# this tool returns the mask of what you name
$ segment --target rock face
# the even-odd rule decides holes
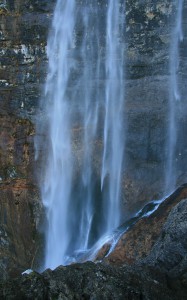
[[[34,171],[33,173],[34,150],[33,145],[34,127],[30,120],[17,117],[6,112],[8,115],[0,115],[0,163],[1,167],[0,172],[0,272],[1,276],[6,276],[8,273],[12,275],[16,274],[20,270],[28,268],[35,256],[37,247],[36,244],[36,228],[39,222],[39,216],[41,209],[41,205],[37,188],[33,179]]]
[[[35,115],[41,91],[40,86],[41,83],[44,79],[44,75],[46,71],[46,38],[50,22],[49,5],[47,2],[41,0],[39,5],[36,1],[21,1],[4,1],[5,5],[1,4],[1,11],[0,13],[1,19],[0,23],[1,27],[1,37],[0,35],[1,49],[0,59],[1,65],[0,69],[1,73],[0,85],[1,91],[1,114],[15,115],[20,117],[33,119]],[[54,2],[50,1],[51,5]]]
[[[141,219],[125,233],[120,239],[116,247],[112,253],[104,260],[107,262],[116,265],[120,265],[124,263],[133,264],[139,262],[152,253],[154,244],[162,237],[162,233],[166,225],[163,224],[171,224],[170,219],[175,223],[178,216],[174,217],[174,213],[172,209],[177,205],[174,211],[178,211],[177,210],[178,205],[182,205],[183,202],[179,202],[187,197],[187,184],[181,187],[161,204],[159,208],[151,215],[147,217]],[[180,235],[180,230],[176,226],[176,231],[177,233],[175,237],[178,243],[185,242],[184,236]],[[187,233],[184,221],[184,235]],[[184,220],[184,217],[182,213],[180,213],[180,218]],[[165,250],[165,256],[170,255]],[[161,251],[159,248],[159,255],[161,255]],[[172,254],[170,259],[170,257],[167,258],[172,260]],[[106,254],[107,248],[105,253],[104,251],[103,254]],[[184,248],[184,253],[187,253]],[[178,255],[180,249],[178,249]]]
[[[115,300],[126,299],[132,300],[141,299],[164,299],[168,300],[175,299],[186,299],[186,287],[180,288],[175,288],[170,285],[170,279],[160,272],[147,268],[141,268],[125,267],[118,269],[100,264],[95,265],[94,263],[88,262],[84,264],[77,264],[66,267],[60,267],[53,271],[49,270],[46,271],[42,274],[33,273],[20,277],[15,280],[3,282],[2,280],[0,283],[0,295],[1,299],[69,299],[117,299]]]
[[[40,86],[44,78],[46,67],[46,56],[45,52],[46,40],[50,19],[49,9],[51,12],[52,1],[48,5],[48,1],[13,1],[0,1],[0,43],[1,47],[0,56],[0,160],[0,266],[0,276],[14,275],[19,272],[32,265],[37,252],[36,237],[36,230],[38,226],[41,209],[41,205],[39,198],[38,185],[36,185],[36,176],[34,160],[34,138],[35,130],[34,121],[41,91]]]
[[[166,172],[165,168],[169,151],[167,146],[168,136],[168,125],[170,121],[169,110],[170,76],[169,77],[170,51],[172,44],[172,36],[176,21],[176,15],[177,1],[131,1],[126,1],[127,17],[127,33],[126,37],[127,49],[126,66],[127,70],[126,74],[127,78],[126,87],[126,106],[127,116],[126,151],[125,155],[126,173],[124,185],[125,187],[124,195],[127,202],[126,209],[131,213],[144,205],[142,204],[151,199],[157,199],[163,196]],[[185,15],[187,8],[187,1],[184,1],[183,10],[183,27],[184,41],[179,45],[180,60],[180,64],[178,72],[179,88],[181,95],[181,101],[176,112],[176,117],[178,125],[177,130],[177,138],[175,158],[175,165],[177,172],[176,176],[179,185],[186,182],[186,173],[185,169],[186,155],[186,141],[181,137],[185,135],[187,128],[186,116],[184,110],[186,111],[186,92],[185,81],[187,76],[186,59],[185,49],[187,48],[187,28],[185,19]]]
[[[6,270],[13,275],[18,270],[29,268],[33,263],[37,250],[36,236],[39,220],[42,210],[39,197],[36,167],[34,160],[34,141],[36,118],[36,112],[38,108],[47,71],[46,41],[55,1],[38,0],[0,0],[0,7],[0,117],[0,220],[0,273],[7,275]],[[176,7],[177,1],[154,1],[126,0],[127,19],[126,30],[124,37],[126,48],[126,102],[124,110],[127,130],[126,135],[125,171],[123,175],[123,211],[124,219],[131,215],[152,198],[159,197],[164,188],[164,165],[167,157],[166,148],[168,115],[169,79],[168,69],[171,38],[171,33],[175,23]],[[179,118],[176,165],[178,181],[183,183],[186,176],[185,171],[185,162],[187,158],[185,133],[187,129],[185,96],[187,92],[187,88],[184,83],[187,77],[186,40],[187,24],[184,17],[183,27],[184,31],[184,41],[180,45],[180,66],[179,71],[182,109]],[[77,157],[77,165],[79,162],[79,156],[82,150],[79,139],[80,132],[78,123],[74,131],[74,146]],[[97,0],[94,5],[106,5],[106,1]],[[187,16],[187,1],[184,0],[184,16]],[[100,153],[101,145],[98,141],[95,152]],[[97,157],[94,157],[94,164],[99,168]],[[45,145],[40,154],[40,159],[45,149]],[[77,0],[78,4],[85,1]]]
[[[173,277],[179,276],[183,275],[183,274],[187,267],[187,199],[184,199],[177,205],[172,209],[168,217],[166,222],[163,227],[159,238],[155,244],[147,258],[143,261],[147,264],[159,267],[160,270],[166,271]]]

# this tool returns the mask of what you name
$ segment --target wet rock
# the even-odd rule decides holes
[[[167,220],[168,216],[173,208],[182,200],[187,197],[187,185],[183,185],[178,189],[172,195],[166,199],[152,215],[145,217],[141,219],[132,226],[130,228],[120,239],[116,247],[112,253],[104,260],[111,264],[117,265],[121,265],[124,263],[132,264],[139,261],[144,258],[148,256],[152,250],[154,245],[162,234],[163,227]],[[180,229],[179,232],[179,238],[178,242],[179,244],[183,241],[179,240],[184,238],[180,234]],[[170,260],[170,256],[168,256],[168,260]],[[181,219],[183,216],[181,213]],[[176,227],[176,232],[178,229]],[[159,255],[161,253],[159,250]],[[177,234],[176,237],[177,240]]]

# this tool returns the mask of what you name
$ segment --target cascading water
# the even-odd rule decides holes
[[[176,17],[176,21],[171,42],[170,59],[170,68],[169,101],[169,121],[168,134],[167,151],[166,156],[167,154],[166,175],[166,193],[170,193],[175,189],[176,185],[176,154],[177,132],[177,113],[180,109],[180,94],[178,82],[179,55],[179,49],[180,43],[183,39],[182,20],[183,0],[178,0],[177,13]]]
[[[101,187],[103,188],[105,179],[107,181],[108,187],[105,197],[105,206],[107,210],[106,231],[110,231],[119,225],[120,219],[120,209],[119,205],[120,203],[119,199],[121,176],[121,171],[123,156],[124,141],[123,136],[123,123],[122,118],[124,107],[123,78],[123,49],[120,45],[119,39],[123,32],[123,25],[120,31],[119,22],[120,18],[119,5],[118,1],[109,0],[109,3],[107,16],[106,45],[106,77],[105,100],[105,113],[104,136],[104,147],[101,180]]]
[[[46,257],[45,266],[53,268],[64,262],[64,258],[69,240],[69,233],[67,229],[68,215],[68,207],[70,199],[71,190],[72,174],[71,131],[71,111],[67,92],[69,76],[72,67],[68,59],[68,52],[73,46],[74,18],[75,0],[69,1],[57,1],[52,26],[52,32],[48,44],[49,69],[45,93],[46,97],[49,101],[48,106],[49,130],[50,150],[48,156],[48,162],[45,179],[44,186],[42,190],[42,197],[45,208],[46,207],[48,226],[46,244]]]
[[[67,264],[78,259],[78,254],[87,252],[101,238],[107,235],[120,224],[120,190],[124,143],[123,113],[124,107],[124,61],[123,57],[124,47],[122,40],[124,28],[124,1],[122,6],[120,0],[94,1],[58,0],[55,8],[50,37],[48,41],[48,49],[49,67],[44,100],[47,104],[48,133],[49,145],[48,157],[44,181],[42,188],[42,197],[46,212],[48,226],[46,232],[46,252],[45,267],[54,268],[61,264]],[[82,143],[80,158],[81,162],[77,172],[75,166],[74,132],[78,122],[80,129],[79,138]],[[101,144],[100,171],[95,171],[93,159],[96,144]]]

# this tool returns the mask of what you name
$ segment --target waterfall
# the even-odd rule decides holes
[[[170,55],[170,71],[169,94],[169,119],[168,136],[167,149],[166,153],[167,157],[166,170],[166,193],[171,192],[175,189],[176,185],[176,155],[177,131],[177,113],[180,109],[180,92],[178,82],[178,72],[180,60],[179,53],[179,49],[180,43],[183,39],[182,20],[183,0],[178,0],[178,4],[175,25],[173,31],[171,42]]]
[[[108,188],[105,197],[105,207],[107,207],[107,211],[106,230],[110,232],[113,229],[119,225],[120,217],[120,209],[119,205],[120,203],[119,199],[121,176],[121,169],[122,165],[124,141],[123,136],[123,123],[122,119],[124,107],[123,78],[123,49],[120,45],[120,37],[123,33],[123,25],[120,33],[119,26],[120,15],[119,12],[119,5],[118,1],[110,0],[108,5],[106,37],[106,61],[105,65],[106,75],[105,100],[104,143],[104,147],[102,164],[101,183],[102,190],[104,185],[104,181],[107,181]]]
[[[67,91],[70,73],[72,66],[69,60],[68,53],[73,47],[73,43],[75,4],[75,0],[69,1],[57,1],[52,26],[52,31],[48,43],[47,52],[49,60],[49,68],[45,91],[45,99],[48,100],[48,111],[49,127],[48,131],[49,139],[49,148],[46,172],[44,182],[42,189],[42,199],[46,209],[48,225],[46,236],[46,254],[45,267],[49,267],[53,268],[62,263],[64,263],[63,259],[66,253],[67,244],[69,243],[69,233],[67,228],[68,218],[68,208],[70,199],[72,178],[72,162],[71,139],[71,114],[72,114]]]
[[[124,146],[124,129],[123,122],[124,100],[124,60],[123,56],[124,48],[123,40],[124,28],[124,2],[122,6],[120,0],[96,1],[57,0],[47,47],[47,53],[49,61],[48,73],[42,105],[46,106],[47,132],[48,147],[47,151],[47,159],[45,163],[45,174],[41,189],[42,198],[46,213],[47,224],[46,233],[45,267],[54,268],[61,264],[65,265],[74,261],[78,261],[79,257],[91,249],[100,239],[106,242],[105,236],[111,233],[120,223],[120,193]],[[95,167],[94,156],[96,152],[100,159],[99,167]]]

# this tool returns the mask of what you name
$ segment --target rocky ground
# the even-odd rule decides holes
[[[138,221],[122,236],[115,250],[106,259],[103,251],[103,257],[99,263],[88,262],[66,266],[60,266],[53,271],[48,269],[41,274],[34,272],[20,276],[14,279],[4,280],[0,280],[0,299],[108,299],[161,299],[166,300],[172,299],[181,300],[186,299],[187,291],[187,185],[184,185],[163,202],[160,206],[153,214]]]
[[[181,300],[186,299],[187,287],[185,280],[178,278],[173,279],[154,269],[146,267],[124,266],[120,268],[113,267],[102,264],[95,264],[91,262],[88,262],[84,264],[77,264],[67,267],[60,267],[53,271],[47,269],[43,274],[33,273],[29,275],[25,275],[14,280],[0,283],[0,298],[3,299],[59,299],[67,300],[76,299],[95,299],[99,300],[104,299],[128,300],[149,299],[153,300],[159,299],[168,300],[172,299]]]

